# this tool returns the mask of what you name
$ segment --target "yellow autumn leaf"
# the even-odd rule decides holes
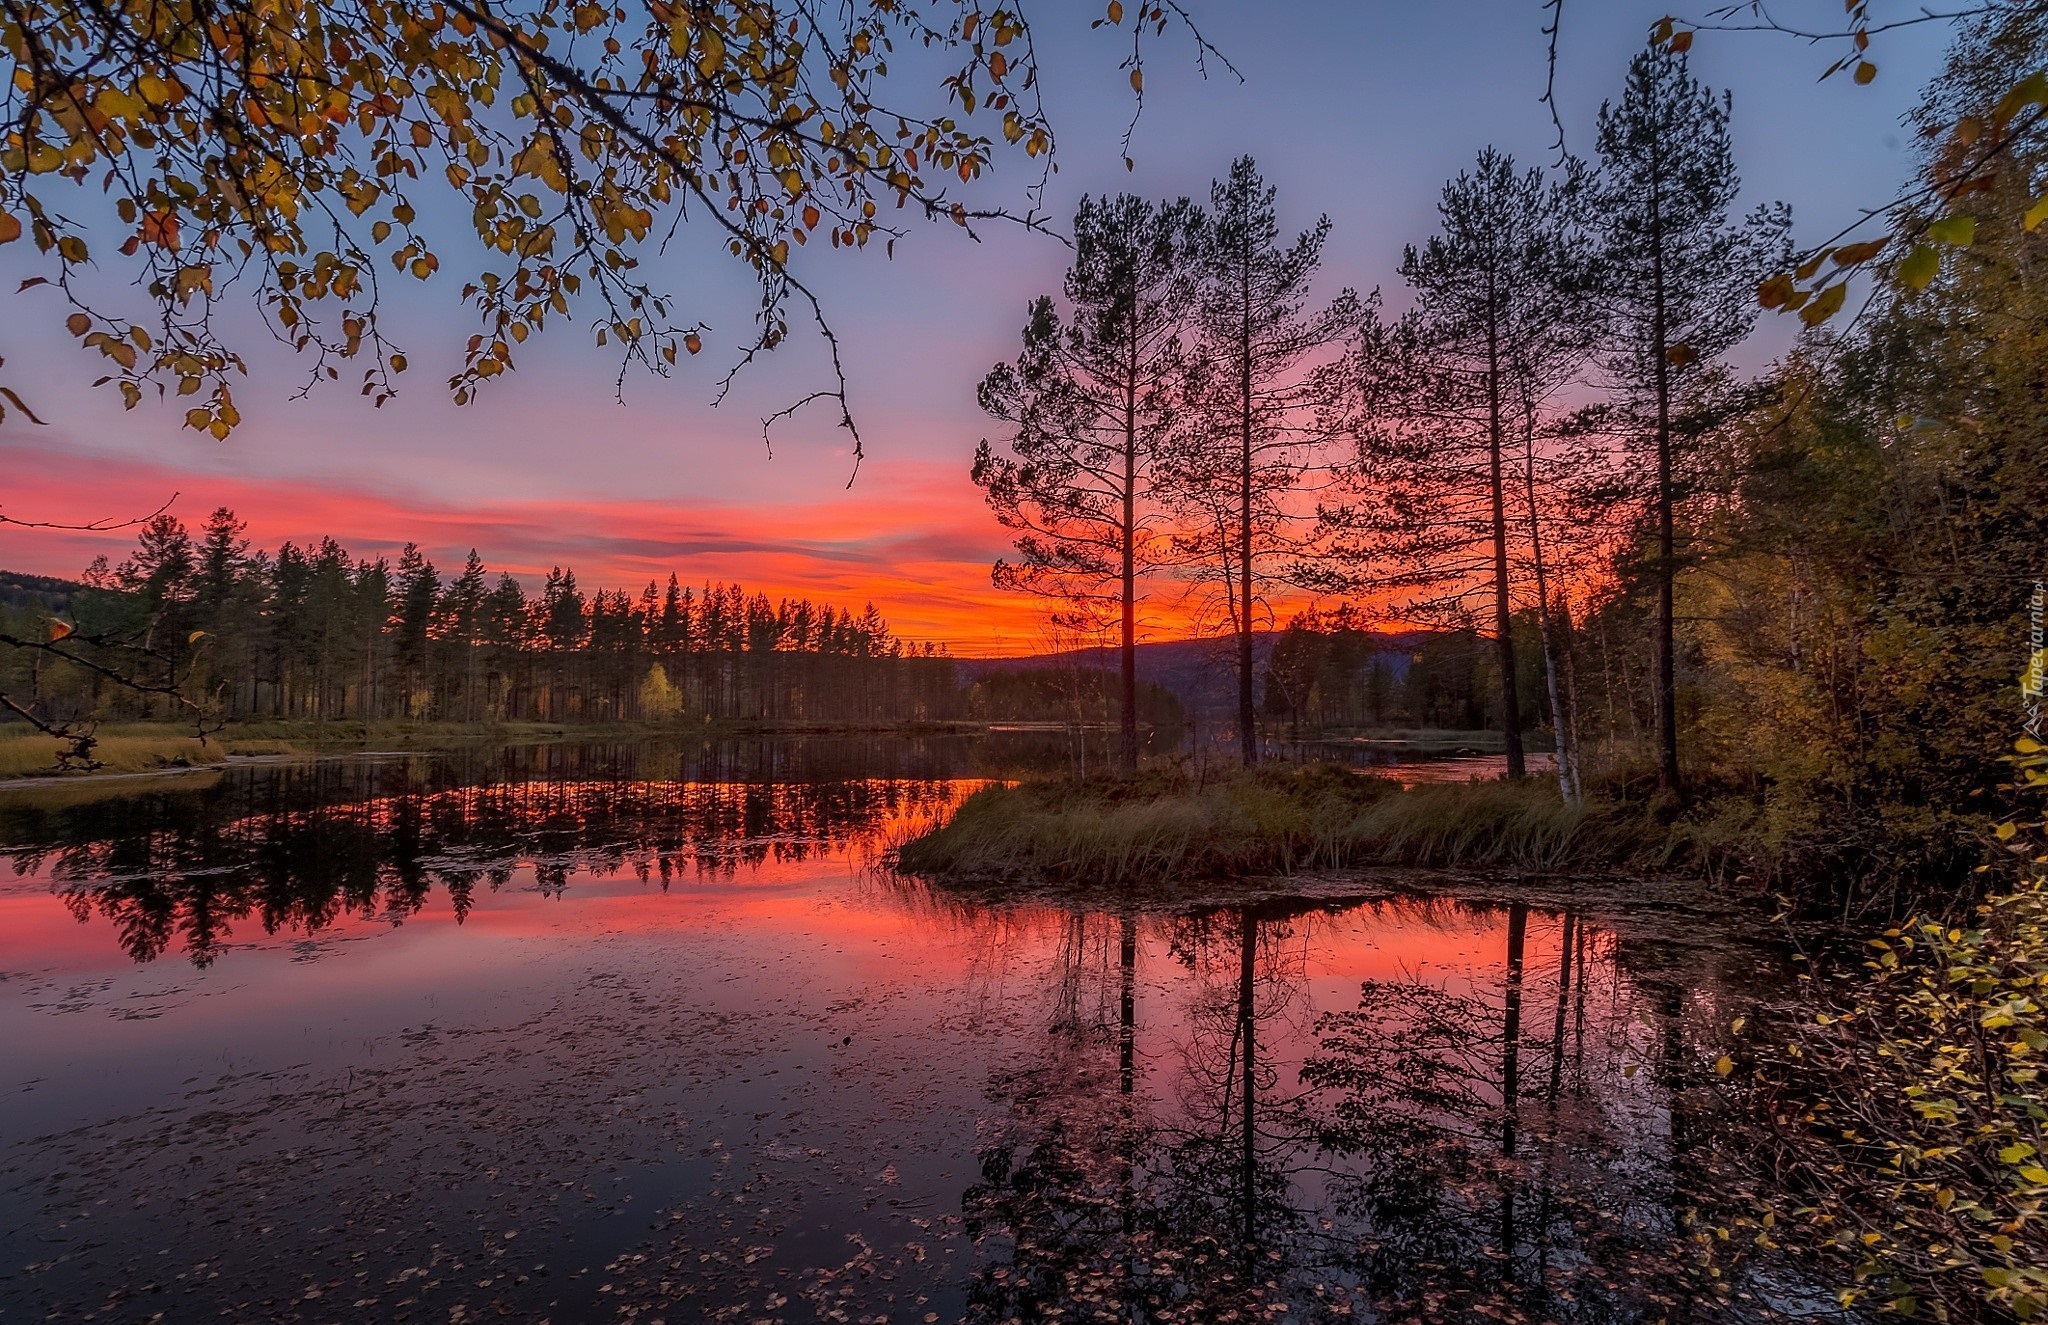
[[[1967,247],[1973,243],[1976,229],[1976,219],[1967,215],[1950,215],[1931,223],[1926,230],[1927,239],[1935,243],[1960,247]]]
[[[1759,284],[1757,294],[1758,303],[1764,308],[1773,309],[1783,306],[1791,300],[1796,291],[1791,275],[1783,272],[1774,275]]]
[[[1839,282],[1822,290],[1800,313],[1801,320],[1807,327],[1814,327],[1825,321],[1841,309],[1846,299],[1847,287],[1845,283]]]
[[[1899,265],[1896,274],[1899,283],[1913,290],[1925,289],[1939,272],[1940,260],[1937,251],[1929,245],[1922,244],[1915,247]]]

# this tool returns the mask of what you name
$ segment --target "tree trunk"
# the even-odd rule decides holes
[[[1136,1134],[1134,1100],[1135,1070],[1135,970],[1137,946],[1137,923],[1135,913],[1127,909],[1120,918],[1119,968],[1120,978],[1118,1143],[1121,1178],[1119,1185],[1122,1231],[1126,1240],[1125,1291],[1132,1291],[1128,1240],[1136,1230],[1135,1174],[1136,1170]]]
[[[1493,553],[1496,644],[1501,672],[1502,707],[1508,777],[1519,779],[1527,774],[1521,736],[1517,672],[1511,625],[1503,467],[1503,442],[1498,301],[1490,272],[1487,320],[1488,365],[1489,463]]]
[[[1524,477],[1534,580],[1538,599],[1538,624],[1544,658],[1546,683],[1556,747],[1556,769],[1561,798],[1568,804],[1577,804],[1582,794],[1579,772],[1575,698],[1563,680],[1565,665],[1548,586],[1534,473],[1534,414],[1525,403],[1525,434]]]
[[[1545,1097],[1548,1110],[1554,1115],[1558,1106],[1563,1078],[1568,1011],[1574,973],[1573,961],[1576,926],[1575,915],[1567,911],[1561,926],[1558,986],[1551,1046],[1549,1078]]]
[[[1527,905],[1519,902],[1511,905],[1506,940],[1506,959],[1504,979],[1503,1055],[1501,1085],[1502,1107],[1502,1156],[1511,1158],[1516,1154],[1520,1082],[1519,1078],[1524,961],[1527,920]]]
[[[1516,1156],[1518,1144],[1522,1004],[1527,905],[1515,902],[1510,909],[1504,985],[1503,1053],[1501,1082],[1502,1124],[1501,1155],[1510,1161]],[[1520,1237],[1516,1217],[1516,1181],[1511,1169],[1501,1176],[1501,1272],[1504,1283],[1515,1282],[1515,1251]]]
[[[1239,570],[1241,580],[1238,605],[1239,720],[1243,763],[1246,768],[1257,765],[1260,755],[1254,694],[1254,668],[1252,591],[1253,577],[1253,448],[1252,323],[1249,253],[1245,253],[1241,265],[1240,423],[1241,429],[1239,515],[1241,560]]]
[[[1257,1238],[1256,1207],[1256,1142],[1255,1119],[1256,1097],[1255,1064],[1255,970],[1257,925],[1248,906],[1241,913],[1238,1021],[1242,1048],[1241,1153],[1241,1204],[1243,1241],[1248,1255]]]
[[[1138,765],[1137,694],[1135,659],[1136,512],[1137,444],[1137,324],[1135,314],[1131,322],[1125,385],[1121,550],[1120,727],[1120,769],[1127,775],[1136,773]]]
[[[1658,551],[1655,578],[1657,587],[1655,650],[1658,758],[1659,788],[1676,794],[1681,788],[1678,760],[1675,686],[1675,622],[1674,599],[1675,561],[1672,475],[1671,396],[1663,234],[1661,228],[1660,181],[1653,183],[1651,202],[1651,234],[1654,290],[1652,331],[1656,404],[1657,500]]]

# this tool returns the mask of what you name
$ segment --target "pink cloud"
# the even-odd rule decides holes
[[[1042,602],[993,588],[988,569],[1007,544],[972,483],[955,467],[904,461],[870,464],[851,491],[829,500],[783,505],[580,497],[551,502],[505,498],[466,505],[431,494],[382,491],[360,483],[199,472],[124,456],[15,444],[0,443],[0,468],[7,476],[1,512],[15,519],[75,524],[145,515],[175,495],[171,511],[195,529],[218,506],[234,509],[260,548],[333,536],[355,557],[394,556],[407,541],[417,542],[445,573],[454,571],[473,547],[490,567],[534,582],[555,565],[574,567],[582,586],[637,589],[674,571],[688,584],[731,580],[772,596],[804,596],[857,610],[871,600],[904,638],[941,641],[965,656],[1028,653],[1042,648]],[[133,546],[133,529],[90,532],[0,526],[0,569],[74,578],[99,554],[118,564]],[[1185,627],[1184,616],[1163,602],[1147,611],[1148,620],[1167,633]]]
[[[572,566],[585,587],[639,587],[674,571],[687,583],[732,579],[772,596],[802,595],[854,608],[873,600],[901,635],[947,641],[963,652],[993,652],[1035,637],[1038,605],[992,588],[988,569],[1004,542],[965,475],[913,464],[873,465],[843,499],[785,506],[590,498],[550,502],[511,499],[464,505],[436,496],[379,491],[365,485],[193,472],[130,458],[0,444],[6,499],[0,511],[15,519],[73,524],[144,515],[175,495],[172,511],[192,527],[220,505],[234,509],[261,548],[332,536],[357,557],[391,555],[414,540],[447,572],[474,547],[491,569],[534,579],[555,565]],[[89,532],[0,526],[0,567],[30,573],[75,577],[98,554],[118,563],[133,545],[133,531]]]

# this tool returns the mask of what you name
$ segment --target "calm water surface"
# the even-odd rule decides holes
[[[1752,1001],[1772,954],[1722,940],[1693,916],[1572,915],[1438,887],[1427,899],[1368,878],[1288,901],[1240,894],[1176,909],[977,900],[893,875],[887,846],[943,813],[989,769],[939,746],[818,744],[691,752],[550,748],[457,759],[357,759],[238,770],[140,792],[79,785],[0,795],[0,1304],[0,1320],[540,1321],[1373,1320],[1732,1318],[1796,1308],[1810,1296],[1792,1275],[1752,1271],[1724,1305],[1699,1297],[1683,1216],[1702,1188],[1720,1031]]]

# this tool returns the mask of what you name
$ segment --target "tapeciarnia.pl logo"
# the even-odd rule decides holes
[[[2043,741],[2043,711],[2044,681],[2048,681],[2048,639],[2044,639],[2044,610],[2048,610],[2048,586],[2037,580],[2033,586],[2029,607],[2029,655],[2026,669],[2022,679],[2022,688],[2026,711],[2025,732],[2036,741]]]

